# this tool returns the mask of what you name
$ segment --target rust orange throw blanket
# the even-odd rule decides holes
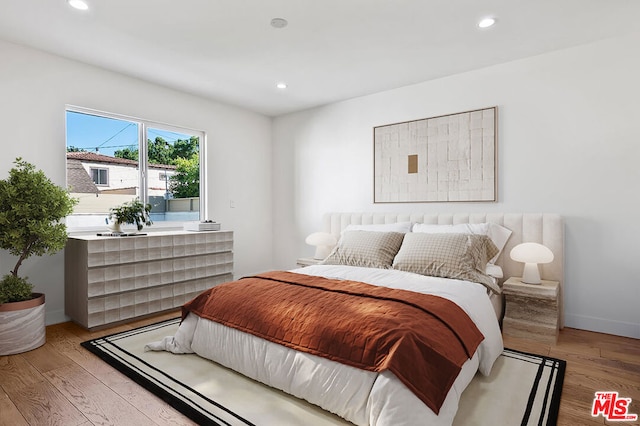
[[[441,297],[375,286],[353,281],[329,279],[282,271],[273,271],[212,287],[182,307],[183,318],[189,311],[205,318],[285,346],[365,370],[376,371],[390,370],[429,407],[437,414],[464,361],[471,357],[484,337],[464,311],[452,302]]]

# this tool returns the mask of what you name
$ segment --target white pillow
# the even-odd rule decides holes
[[[417,223],[413,225],[412,231],[422,233],[456,233],[473,234],[488,235],[489,229],[489,223],[464,223],[453,225],[447,225],[427,224]]]
[[[512,231],[507,228],[493,223],[465,223],[453,225],[445,225],[427,224],[415,223],[412,228],[412,232],[425,233],[455,233],[474,234],[487,235],[497,247],[499,251],[497,255],[490,259],[489,263],[494,264],[501,253]]]
[[[487,234],[489,237],[499,249],[499,253],[495,257],[491,259],[489,263],[495,263],[500,254],[505,246],[512,232],[510,229],[494,223],[489,223],[489,229]]]
[[[406,233],[411,232],[413,222],[398,222],[398,223],[378,224],[355,225],[351,224],[346,227],[342,232],[359,230],[363,231],[382,232],[393,232]]]
[[[490,276],[494,278],[500,279],[504,277],[503,271],[501,267],[497,265],[491,263],[487,263],[485,273]]]

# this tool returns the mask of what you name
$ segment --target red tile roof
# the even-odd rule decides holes
[[[120,158],[86,151],[80,151],[78,152],[67,152],[67,159],[71,160],[72,159],[79,160],[85,162],[101,163],[116,164],[128,166],[138,166],[138,161],[134,160]],[[172,165],[154,164],[149,164],[149,167],[163,169],[168,169],[172,170],[176,169],[176,166]]]
[[[100,154],[92,152],[81,151],[79,152],[67,152],[67,159],[75,159],[83,161],[116,164],[131,165],[136,166],[138,165],[138,161],[114,157]]]

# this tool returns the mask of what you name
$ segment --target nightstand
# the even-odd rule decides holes
[[[308,258],[298,258],[296,264],[300,267],[305,267],[307,266],[319,264],[323,260],[321,259],[310,258],[306,257]]]
[[[557,340],[559,328],[559,282],[542,280],[540,284],[527,284],[522,282],[520,277],[511,277],[503,284],[503,292],[506,304],[503,322],[503,334],[510,337],[530,339],[555,344]]]

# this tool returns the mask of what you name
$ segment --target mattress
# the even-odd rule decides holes
[[[340,416],[357,425],[396,426],[421,424],[450,425],[456,413],[460,396],[478,370],[488,376],[495,361],[504,349],[494,307],[482,285],[465,281],[430,277],[400,271],[336,265],[315,265],[291,271],[299,273],[337,279],[345,279],[440,296],[453,301],[467,313],[485,337],[475,353],[463,366],[437,415],[421,401],[388,370],[378,373],[358,369],[310,354],[299,352],[193,315],[187,316],[175,336],[168,336],[160,342],[150,343],[147,348],[153,350],[165,350],[177,353],[195,353],[263,383],[308,401]]]

